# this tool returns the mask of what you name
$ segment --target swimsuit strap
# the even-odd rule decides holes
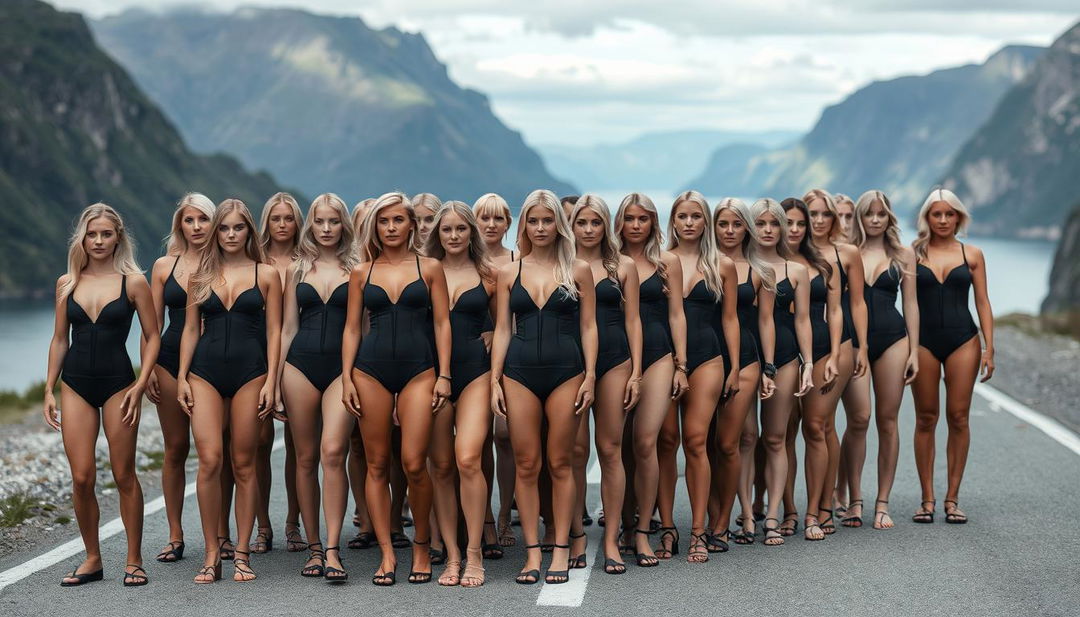
[[[258,262],[255,262],[254,266],[255,270],[254,277],[254,283],[253,287],[258,287]]]
[[[785,278],[789,278],[788,269],[788,262],[789,261],[785,260]]]
[[[175,270],[181,257],[180,255],[177,255],[176,259],[174,263],[170,272],[170,276],[174,276]]]
[[[512,249],[510,252],[511,257],[511,261],[514,261],[514,252]]]
[[[837,260],[838,268],[839,266],[840,273],[846,277],[846,273],[844,271],[841,258],[838,251],[838,247],[834,244],[834,252],[836,256]]]
[[[966,258],[966,252],[964,243],[961,242],[961,248],[965,266],[967,266],[970,270],[970,267]]]
[[[367,287],[374,268],[375,263],[376,263],[374,259],[371,263],[368,274],[365,280],[364,287],[365,288]]]
[[[747,262],[748,270],[747,274],[747,278],[746,282],[753,283],[752,278],[752,267],[748,260]]]
[[[127,299],[126,288],[126,280],[127,276],[124,274],[122,274],[122,280],[121,285],[120,296],[124,298],[128,302],[130,303],[130,300]],[[99,315],[100,317],[100,312]]]
[[[415,256],[416,261],[416,265],[418,276],[422,281],[422,274],[420,266],[419,257],[418,253]]]

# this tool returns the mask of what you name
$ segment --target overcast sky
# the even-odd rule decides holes
[[[362,16],[373,27],[393,25],[405,30],[422,32],[457,82],[489,94],[497,114],[532,143],[588,143],[621,141],[647,131],[694,128],[808,130],[823,108],[870,81],[982,60],[1006,43],[1047,44],[1080,18],[1076,0],[813,0],[673,0],[527,0],[210,0],[198,4],[225,11],[241,5],[301,7],[319,13]],[[129,7],[162,8],[181,3],[174,0],[53,0],[56,5],[100,17]]]

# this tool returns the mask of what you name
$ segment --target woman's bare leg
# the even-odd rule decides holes
[[[94,572],[102,568],[98,529],[100,516],[96,493],[96,443],[101,421],[99,411],[87,403],[68,386],[61,381],[62,437],[72,476],[72,503],[87,557],[74,572],[82,574]],[[65,581],[78,582],[73,577],[65,577]]]
[[[243,559],[239,554],[250,552],[250,541],[259,502],[259,488],[257,476],[258,446],[264,423],[271,420],[260,420],[258,416],[258,396],[265,380],[264,376],[251,380],[239,389],[229,402],[230,414],[230,452],[236,484],[235,507],[235,518],[237,526],[237,536],[236,551],[239,559]],[[254,579],[254,575],[241,568],[234,573],[234,580],[243,581]]]
[[[674,363],[670,357],[665,357],[646,368],[641,380],[639,401],[634,412],[633,429],[633,446],[635,466],[633,491],[637,501],[638,528],[649,529],[649,521],[656,506],[660,472],[657,446],[661,428],[672,405],[671,398]],[[655,556],[647,534],[633,533],[634,552],[651,558]],[[627,524],[627,531],[631,531],[631,526]]]
[[[798,378],[799,366],[798,361],[792,361],[779,368],[774,379],[776,387],[773,395],[761,403],[761,442],[765,448],[766,458],[764,473],[768,496],[766,518],[775,521],[771,527],[766,519],[763,528],[775,528],[779,518],[787,472],[786,432],[791,418],[791,409],[794,404]],[[765,542],[770,545],[782,543],[766,535]]]
[[[434,503],[432,521],[438,525],[433,530],[438,529],[441,542],[447,553],[446,561],[447,565],[446,571],[439,579],[440,584],[455,585],[459,581],[461,554],[457,536],[458,526],[458,477],[455,456],[455,439],[456,407],[448,401],[433,419],[429,452],[430,462],[429,468],[432,480]]]
[[[740,506],[741,528],[744,533],[754,533],[755,523],[753,513],[753,491],[756,472],[756,459],[755,454],[758,444],[757,395],[757,379],[749,394],[746,415],[739,441],[739,456],[741,461],[737,493]],[[744,391],[740,390],[739,395],[743,395]]]
[[[712,530],[716,534],[722,534],[728,531],[735,496],[748,477],[742,469],[741,454],[746,444],[743,436],[747,434],[747,422],[757,394],[757,385],[760,377],[759,364],[755,363],[739,370],[739,390],[736,395],[720,405],[715,434],[716,448],[718,513]],[[749,511],[749,500],[748,495],[743,504],[743,514],[752,518]],[[751,431],[756,442],[756,421]]]
[[[538,479],[542,462],[542,445],[540,437],[543,412],[541,402],[527,387],[513,379],[503,376],[504,395],[507,405],[507,426],[514,456],[515,475],[514,494],[521,524],[523,542],[527,546],[539,545],[539,498]],[[520,573],[541,569],[541,552],[538,548],[525,550],[526,561]]]
[[[296,459],[297,484],[299,491],[298,498],[307,544],[313,548],[323,548],[320,536],[319,506],[320,500],[319,472],[321,435],[323,428],[322,395],[301,372],[290,364],[286,364],[282,377],[282,389],[289,420],[286,428],[293,437]],[[304,570],[321,565],[322,561],[317,554],[308,558]]]
[[[221,533],[222,493],[221,480],[225,449],[223,440],[225,415],[224,402],[215,388],[197,376],[189,376],[189,382],[195,404],[191,418],[191,427],[198,458],[197,495],[204,539],[205,553],[203,566],[213,566],[219,561],[220,547],[218,537]],[[207,580],[201,576],[196,580]]]
[[[359,421],[367,462],[367,476],[365,484],[365,493],[369,514],[381,551],[381,563],[375,574],[376,579],[396,570],[396,559],[391,542],[391,502],[389,484],[391,460],[392,416],[394,405],[394,396],[389,392],[373,377],[354,369],[352,373],[352,379],[359,395],[362,415]]]
[[[432,507],[433,497],[431,477],[428,470],[428,453],[434,416],[431,406],[431,399],[435,378],[434,369],[429,369],[412,378],[397,397],[397,410],[401,425],[401,459],[408,486],[409,498],[415,525],[412,572],[423,574],[431,572],[429,545],[431,538],[430,514]]]
[[[956,505],[969,451],[970,439],[969,417],[974,385],[978,375],[981,352],[981,344],[977,336],[973,338],[955,351],[946,359],[944,375],[946,390],[946,418],[948,425],[947,456],[948,485],[945,499],[954,503],[946,504],[945,511],[948,516],[964,516]]]
[[[864,510],[862,504],[861,479],[866,456],[866,438],[871,416],[871,402],[870,391],[871,379],[870,370],[860,377],[852,377],[841,396],[846,416],[846,426],[841,443],[840,464],[837,481],[837,497],[840,502],[849,504],[845,517],[861,518]]]
[[[915,409],[916,420],[913,441],[915,463],[921,487],[922,502],[915,514],[928,514],[934,511],[935,494],[934,485],[934,466],[936,454],[935,434],[940,412],[941,365],[935,356],[925,348],[919,347],[919,372],[911,386]]]
[[[881,529],[893,527],[893,522],[888,513],[888,503],[895,475],[899,451],[899,437],[897,427],[897,420],[904,390],[904,372],[908,351],[907,337],[890,346],[872,365],[875,406],[875,417],[879,440],[878,467],[878,492],[875,507],[874,528]]]
[[[161,473],[162,491],[169,528],[169,542],[182,542],[184,538],[182,518],[186,480],[186,464],[190,448],[190,418],[181,408],[177,399],[177,382],[168,371],[157,365],[155,371],[161,393],[161,402],[157,405],[158,417],[164,443],[164,455]],[[161,552],[167,552],[173,546],[166,546]]]
[[[689,378],[690,388],[684,397],[681,405],[682,417],[682,443],[686,460],[685,479],[692,513],[691,534],[697,536],[691,538],[687,561],[694,563],[708,562],[708,554],[703,540],[711,482],[711,469],[706,449],[709,436],[709,429],[715,415],[724,384],[724,372],[725,366],[723,358],[717,357],[698,366]]]
[[[547,398],[543,405],[548,427],[546,446],[547,458],[552,484],[552,508],[554,528],[554,546],[549,572],[567,570],[570,552],[568,547],[571,522],[575,517],[580,525],[581,513],[576,507],[576,491],[572,460],[574,439],[578,430],[579,423],[587,410],[575,414],[575,400],[584,378],[583,374],[562,382]],[[559,582],[559,577],[547,574],[546,582]]]
[[[623,442],[626,414],[623,408],[623,398],[631,367],[628,361],[607,371],[597,384],[593,410],[595,426],[595,440],[601,473],[601,497],[603,510],[610,523],[605,525],[603,535],[603,546],[605,558],[621,561],[618,546],[618,527],[615,523],[623,509],[623,501],[626,488],[626,475],[622,460]],[[587,421],[582,418],[582,425]]]
[[[677,484],[678,472],[677,454],[681,442],[679,405],[669,401],[668,409],[657,440],[657,455],[659,472],[657,490],[657,508],[662,527],[676,527],[673,516],[674,501]],[[652,516],[652,511],[647,512],[639,511],[639,525],[650,520]]]
[[[342,403],[342,386],[340,380],[334,380],[321,397],[322,432],[320,446],[320,456],[323,474],[323,507],[327,530],[327,548],[341,545],[342,528],[344,524],[350,486],[345,464],[350,450],[350,439],[356,422],[354,416],[346,410]],[[340,550],[326,552],[327,566],[343,569]]]

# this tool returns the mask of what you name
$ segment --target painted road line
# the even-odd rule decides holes
[[[976,384],[974,391],[990,403],[1003,409],[1022,421],[1035,427],[1051,438],[1080,456],[1080,436],[1058,422],[1036,411],[994,388],[984,384]]]
[[[82,552],[84,548],[81,537],[77,537],[41,555],[0,573],[0,591],[9,586],[39,571],[50,567],[75,555]],[[122,520],[118,517],[111,520],[99,528],[99,540],[103,541],[124,531]],[[165,508],[164,496],[160,496],[144,504],[144,517],[147,517]],[[185,500],[196,492],[196,482],[191,482],[185,486],[184,495]],[[284,446],[284,437],[280,435],[275,441],[272,449],[276,451]],[[283,435],[283,431],[278,434]]]
[[[544,583],[536,602],[536,606],[554,606],[577,607],[581,606],[585,596],[589,579],[593,566],[585,568],[569,570],[570,578],[568,582],[555,585]],[[541,575],[543,580],[543,571]]]
[[[600,484],[602,475],[601,474],[601,470],[598,458],[596,458],[588,468],[586,477],[587,483],[596,485]]]

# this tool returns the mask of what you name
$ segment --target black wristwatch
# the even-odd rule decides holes
[[[777,372],[777,368],[774,364],[770,363],[764,363],[763,368],[763,374],[771,379],[774,378]]]

